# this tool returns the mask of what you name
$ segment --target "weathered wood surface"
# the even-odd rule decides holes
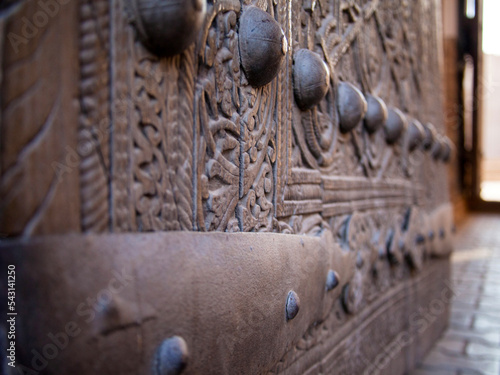
[[[209,246],[228,246],[243,251],[250,231],[259,248],[279,251],[276,268],[287,270],[289,252],[305,257],[309,253],[296,244],[287,249],[288,242],[303,238],[306,245],[319,244],[332,258],[314,259],[310,269],[300,269],[302,280],[290,279],[275,288],[279,301],[287,301],[282,288],[300,289],[304,280],[318,278],[299,297],[312,303],[287,324],[284,305],[269,313],[277,331],[292,330],[258,348],[258,339],[246,344],[240,335],[232,340],[245,353],[216,363],[198,355],[204,350],[222,350],[217,344],[203,350],[192,340],[213,340],[198,331],[184,331],[183,315],[215,323],[210,329],[231,331],[245,318],[223,319],[216,307],[232,296],[223,288],[213,303],[192,308],[203,288],[170,290],[157,275],[146,280],[144,288],[154,288],[146,301],[131,293],[135,308],[147,314],[114,329],[101,331],[88,327],[66,354],[46,365],[46,374],[78,368],[97,342],[105,349],[91,368],[100,373],[148,373],[157,346],[171,335],[185,335],[182,342],[194,353],[185,370],[189,373],[359,373],[379,356],[360,338],[372,337],[386,345],[408,327],[407,312],[431,301],[447,276],[447,256],[452,249],[453,216],[449,203],[446,162],[452,157],[452,145],[444,136],[440,68],[439,1],[353,0],[223,0],[162,3],[154,0],[18,0],[0,4],[0,234],[9,240],[1,263],[16,262],[26,275],[41,284],[59,283],[55,295],[66,301],[73,287],[77,296],[97,292],[110,270],[88,255],[103,243],[111,249],[109,262],[121,263],[123,254],[146,252],[163,240],[167,241],[159,263],[173,272],[166,279],[174,281],[200,271],[214,288],[233,280],[231,273],[212,274],[201,265],[210,250],[216,259],[221,250]],[[71,317],[74,301],[61,307],[25,286],[22,293],[40,303],[39,318],[54,330]],[[430,343],[433,334],[416,332],[403,354],[393,356],[387,365],[398,373],[410,368]],[[30,362],[30,344],[42,350],[47,329],[26,317],[22,358]],[[194,259],[174,269],[178,239],[187,239],[182,247]],[[241,265],[270,278],[276,277],[262,254],[262,263]],[[243,292],[241,309],[264,298],[257,288]],[[327,274],[338,283],[327,308],[323,304]],[[173,319],[149,318],[149,307],[164,291],[163,302],[155,308]],[[238,232],[217,237],[174,233],[169,231]],[[61,267],[34,270],[45,254]],[[181,311],[167,301],[182,301],[183,295],[194,304]],[[445,311],[432,326],[437,333],[447,320]],[[112,307],[112,314],[130,314],[128,308]],[[96,280],[85,282],[93,263]],[[393,328],[385,316],[397,315]],[[56,272],[73,270],[60,280]],[[44,241],[40,235],[62,235]],[[324,312],[313,318],[309,309]],[[185,33],[186,21],[194,26]],[[258,325],[258,333],[270,328]],[[282,233],[270,237],[262,232]]]

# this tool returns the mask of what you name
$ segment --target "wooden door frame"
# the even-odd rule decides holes
[[[483,107],[483,85],[481,84],[483,75],[482,29],[483,0],[475,0],[476,11],[474,18],[468,19],[465,14],[466,0],[461,0],[459,13],[460,31],[461,58],[467,54],[472,56],[474,62],[473,87],[473,91],[472,138],[472,149],[467,157],[471,172],[469,192],[467,195],[469,208],[474,211],[500,212],[500,202],[492,202],[483,200],[480,195],[481,173],[481,157],[482,149],[481,140],[483,125],[482,111]]]

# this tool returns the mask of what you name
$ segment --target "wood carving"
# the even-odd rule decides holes
[[[244,292],[215,296],[208,303],[203,292],[195,311],[228,334],[218,341],[201,333],[211,355],[192,361],[188,351],[203,352],[189,337],[164,329],[171,337],[150,336],[151,328],[169,326],[158,311],[165,308],[177,323],[182,318],[151,297],[147,305],[119,300],[105,305],[114,311],[126,306],[126,322],[117,322],[104,311],[95,330],[104,341],[115,334],[129,334],[145,345],[139,364],[150,358],[157,373],[170,372],[170,358],[176,370],[195,373],[214,357],[213,373],[232,373],[225,365],[243,368],[235,359],[253,350],[264,359],[242,371],[273,374],[290,373],[361,373],[370,364],[349,361],[353,344],[360,351],[355,358],[374,359],[374,350],[357,338],[362,327],[388,345],[394,333],[408,328],[399,314],[392,327],[374,314],[405,312],[404,298],[420,298],[426,281],[446,276],[445,259],[452,249],[453,220],[445,175],[454,148],[445,135],[441,104],[437,20],[439,2],[431,0],[217,0],[209,1],[83,0],[58,5],[57,12],[24,43],[10,44],[12,33],[22,35],[24,18],[30,21],[40,12],[36,1],[25,0],[0,4],[1,72],[0,135],[0,236],[26,239],[28,249],[38,246],[37,235],[88,233],[89,248],[78,234],[74,241],[81,252],[117,244],[119,258],[126,239],[144,238],[154,248],[162,248],[157,241],[183,238],[187,243],[166,244],[168,258],[158,262],[173,271],[178,258],[194,267],[207,262],[222,269],[229,280],[237,280]],[[223,300],[236,308],[259,306],[254,323],[243,336],[231,336],[244,319],[240,310],[221,323]],[[260,278],[256,281],[268,306],[261,307],[235,273],[242,270]],[[253,259],[252,237],[265,242],[255,247],[266,261],[255,266],[236,264]],[[225,285],[215,271],[204,267],[200,275],[210,276],[202,285]],[[229,253],[232,238],[245,238],[237,256],[218,264]],[[250,346],[259,341],[256,332],[265,332],[266,350]],[[201,292],[183,273],[180,286]],[[134,320],[135,303],[144,309],[144,320]],[[174,231],[229,232],[213,234],[161,233]],[[225,249],[208,252],[202,240]],[[281,282],[278,297],[271,294],[273,282]],[[89,328],[84,337],[94,341],[96,333]],[[271,348],[278,335],[282,346]],[[186,266],[193,280],[199,275]],[[59,252],[61,244],[56,237],[53,243]],[[266,242],[272,251],[264,253]]]
[[[110,19],[108,1],[82,1],[80,5],[81,22],[80,29],[81,35],[80,39],[81,93],[81,110],[78,140],[78,149],[80,153],[80,191],[82,204],[81,221],[82,230],[90,232],[104,232],[109,230],[109,220],[110,142],[109,105],[110,94],[109,83],[109,39]]]

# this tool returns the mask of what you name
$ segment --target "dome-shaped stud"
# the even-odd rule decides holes
[[[294,92],[295,99],[300,109],[305,110],[312,108],[322,100],[328,92],[330,79],[330,73],[328,67],[322,58],[318,54],[306,49],[301,49],[294,54],[293,76]]]
[[[443,137],[441,147],[441,159],[445,162],[449,162],[450,158],[451,160],[452,148],[452,144],[448,137]]]
[[[326,286],[326,290],[329,291],[330,291],[334,289],[339,285],[339,275],[334,271],[333,270],[329,270],[327,275]]]
[[[424,235],[420,233],[418,233],[415,238],[415,242],[417,245],[421,245],[425,243],[426,239]]]
[[[355,263],[357,268],[359,269],[363,267],[364,263],[364,259],[361,253],[359,251],[356,258],[356,263]]]
[[[296,292],[294,291],[290,291],[287,297],[286,308],[286,317],[287,321],[294,319],[298,313],[300,308],[300,299]]]
[[[337,94],[338,92],[337,104],[339,115],[340,130],[344,133],[346,133],[354,129],[362,120],[367,110],[367,103],[361,91],[351,84],[346,82],[339,82]]]
[[[174,336],[167,339],[161,343],[156,352],[153,365],[153,375],[180,375],[186,367],[189,355],[187,344],[182,337]]]
[[[392,108],[388,110],[388,117],[384,129],[386,142],[389,144],[394,144],[400,137],[402,133],[406,126],[406,119],[404,114],[398,109],[392,109]]]
[[[413,119],[409,124],[407,129],[408,143],[408,147],[410,151],[413,151],[422,144],[425,136],[425,131],[423,125],[417,120]]]
[[[431,154],[435,161],[441,158],[441,156],[443,149],[443,141],[441,136],[437,134],[436,134],[431,150]]]
[[[251,86],[258,87],[265,85],[273,80],[279,71],[287,51],[288,46],[286,38],[280,26],[270,14],[254,6],[249,6],[243,13],[240,20],[240,34],[239,43],[242,67]]]
[[[436,135],[436,131],[434,125],[430,123],[427,123],[427,124],[423,126],[424,130],[424,138],[422,142],[422,147],[423,145],[424,150],[429,151],[432,147]]]
[[[385,250],[386,250],[387,259],[392,266],[395,266],[400,264],[400,254],[396,251],[397,249],[395,248],[399,247],[400,243],[396,238],[396,234],[394,230],[390,229],[387,234]]]
[[[178,54],[187,48],[195,39],[203,23],[206,10],[206,0],[188,0],[184,1],[172,0],[127,0],[128,4],[131,9],[132,21],[143,44],[154,53],[161,56],[172,56]]]
[[[354,314],[358,312],[362,304],[363,300],[363,293],[362,278],[360,273],[357,273],[350,282],[345,285],[342,291],[341,300],[342,305],[345,311],[349,314]]]
[[[433,241],[435,236],[435,234],[433,230],[430,230],[428,234],[428,237],[430,241]]]
[[[375,96],[368,94],[366,96],[367,106],[367,110],[364,121],[364,126],[368,133],[373,134],[384,125],[387,119],[388,113],[387,108],[383,100]]]

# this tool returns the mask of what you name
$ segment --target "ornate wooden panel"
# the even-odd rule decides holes
[[[441,98],[439,0],[222,0],[204,1],[114,0],[42,1],[19,0],[0,5],[1,51],[0,228],[3,238],[2,267],[15,263],[20,281],[18,364],[37,373],[126,374],[315,374],[402,373],[412,368],[447,322],[446,305],[424,331],[411,321],[411,313],[442,297],[449,274],[447,257],[452,249],[453,221],[445,175],[453,147],[444,134]],[[56,331],[69,339],[53,358],[48,347]]]

